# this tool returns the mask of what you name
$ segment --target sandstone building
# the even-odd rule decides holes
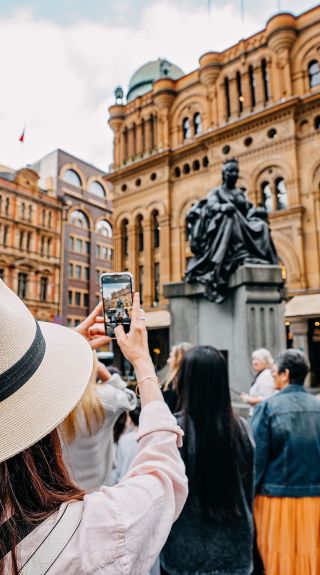
[[[38,174],[30,168],[24,168],[15,172],[9,168],[1,165],[0,170],[0,275],[11,289],[15,291],[25,302],[33,313],[39,320],[54,321],[59,312],[60,262],[60,246],[62,207],[59,201],[40,188]]]
[[[111,271],[113,258],[111,197],[108,184],[103,180],[104,172],[93,166],[63,151],[58,149],[35,163],[32,167],[39,173],[41,186],[62,203],[62,233],[61,240],[63,248],[61,254],[61,268],[59,314],[59,321],[71,327],[76,325],[85,318],[98,302],[100,298],[100,290],[99,279],[102,272]]]
[[[320,95],[320,6],[295,17],[289,13],[280,13],[272,17],[263,30],[220,53],[212,51],[201,56],[198,69],[186,75],[176,66],[164,60],[148,63],[137,71],[131,79],[125,104],[120,87],[116,91],[116,102],[109,110],[109,123],[114,133],[114,166],[107,180],[113,184],[113,203],[115,252],[114,267],[116,271],[128,269],[133,272],[148,314],[152,346],[164,356],[167,352],[167,339],[170,320],[162,290],[162,283],[181,280],[188,259],[191,255],[186,237],[185,216],[194,201],[205,196],[210,189],[219,183],[222,163],[226,158],[234,156],[240,161],[241,179],[240,186],[247,190],[248,196],[255,204],[263,204],[268,209],[273,238],[282,263],[290,300],[287,306],[287,326],[289,339],[310,353],[314,383],[320,383]]]

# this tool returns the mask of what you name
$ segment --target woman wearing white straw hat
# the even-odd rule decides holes
[[[0,279],[0,573],[7,575],[65,575],[93,574],[98,575],[144,575],[148,573],[186,499],[187,483],[177,446],[181,444],[181,431],[164,403],[148,350],[146,327],[139,304],[139,295],[135,295],[131,329],[127,336],[119,326],[116,335],[121,349],[136,371],[142,403],[139,431],[140,450],[125,478],[115,487],[103,487],[97,492],[87,495],[71,481],[62,460],[60,443],[56,429],[79,401],[89,380],[93,366],[92,349],[107,341],[102,329],[99,306],[79,328],[78,332],[56,325],[36,321],[18,297]]]

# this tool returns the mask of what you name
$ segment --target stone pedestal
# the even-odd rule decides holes
[[[211,344],[225,353],[228,359],[230,386],[239,391],[248,391],[253,378],[251,367],[251,353],[256,349],[262,347],[269,349],[274,356],[286,347],[286,341],[284,319],[283,281],[281,275],[281,269],[277,266],[264,266],[246,265],[241,267],[231,276],[229,284],[230,290],[228,298],[224,303],[218,304],[208,301],[204,296],[204,286],[200,284],[170,283],[164,285],[164,296],[169,299],[171,318],[170,336],[172,345],[184,341],[188,341],[193,344]]]

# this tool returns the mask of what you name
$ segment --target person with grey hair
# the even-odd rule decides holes
[[[273,359],[270,351],[264,348],[256,349],[252,354],[252,367],[256,374],[248,394],[244,393],[241,394],[241,398],[245,403],[249,404],[249,415],[252,416],[254,411],[255,406],[265,399],[274,394],[276,390],[271,372],[271,368],[273,364]]]
[[[251,422],[256,445],[256,481],[255,520],[257,532],[257,545],[264,564],[265,572],[269,575],[291,575],[295,574],[312,575],[320,571],[320,402],[304,389],[304,382],[310,368],[308,359],[303,352],[297,349],[290,349],[281,353],[276,359],[272,370],[276,388],[280,391],[257,406]]]

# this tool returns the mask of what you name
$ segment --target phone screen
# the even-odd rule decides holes
[[[126,333],[130,330],[133,296],[132,275],[127,272],[122,273],[106,273],[101,276],[101,287],[103,303],[106,334],[111,338],[115,338],[114,330],[116,326],[122,324]]]

